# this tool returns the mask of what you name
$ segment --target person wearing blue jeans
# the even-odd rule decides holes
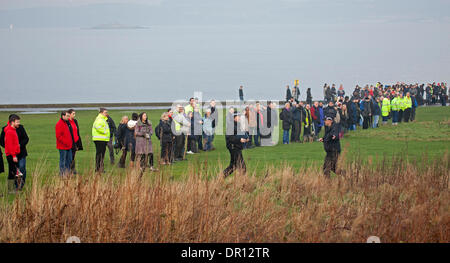
[[[16,179],[15,184],[15,185],[17,189],[22,189],[24,186],[26,178],[26,157],[25,157],[18,159],[18,167],[20,171],[22,174],[21,180],[20,181],[20,185],[18,185],[18,181]]]
[[[373,121],[372,128],[377,128],[379,120],[380,115],[375,115],[372,117],[374,117]]]
[[[72,150],[59,150],[60,154],[60,175],[67,175],[69,172],[70,174],[70,167],[72,160]]]
[[[67,111],[63,111],[60,118],[55,127],[55,131],[57,148],[60,154],[60,176],[64,176],[70,173],[72,169],[70,169],[72,161],[72,151],[74,144],[71,127],[69,121],[70,115]]]
[[[289,144],[289,130],[283,130],[283,144]]]
[[[293,116],[290,105],[289,103],[286,103],[284,108],[283,109],[280,113],[279,119],[282,120],[283,136],[283,144],[289,144],[289,129],[290,129],[293,122]]]

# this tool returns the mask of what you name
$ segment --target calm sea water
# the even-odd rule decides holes
[[[352,25],[232,26],[160,26],[136,30],[85,30],[78,28],[38,29],[24,28],[0,29],[0,104],[33,103],[143,102],[162,102],[191,97],[195,91],[203,92],[203,99],[215,98],[221,100],[238,98],[238,87],[243,84],[246,99],[282,99],[285,95],[285,85],[292,85],[295,79],[300,79],[302,98],[306,98],[306,88],[311,87],[315,98],[322,97],[322,83],[344,84],[348,94],[356,84],[374,83],[378,81],[385,83],[400,81],[411,82],[447,81],[450,77],[450,24],[377,24]]]

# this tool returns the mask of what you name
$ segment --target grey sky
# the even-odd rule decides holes
[[[361,23],[394,23],[401,22],[450,24],[450,1],[445,0],[339,0],[194,0],[49,0],[0,0],[0,27],[8,27],[11,23],[18,27],[83,27],[106,23],[117,22],[125,24],[144,25],[179,25],[256,24],[325,24],[346,23],[350,24]]]

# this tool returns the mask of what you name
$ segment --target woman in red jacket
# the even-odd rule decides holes
[[[72,158],[73,138],[70,131],[68,123],[70,117],[69,113],[64,110],[61,114],[61,118],[58,122],[55,127],[56,142],[57,148],[60,153],[60,176],[64,176],[70,173],[70,167],[72,162]]]
[[[16,130],[20,125],[20,117],[14,114],[12,114],[9,119],[9,121],[5,129],[5,153],[8,163],[9,167],[8,180],[8,189],[9,193],[14,193],[15,188],[15,181],[18,177],[17,178],[18,172],[18,159],[17,155],[20,154],[20,146],[18,136]]]

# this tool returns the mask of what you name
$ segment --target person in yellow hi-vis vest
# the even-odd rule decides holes
[[[398,98],[398,94],[394,94],[394,97],[390,103],[391,107],[392,117],[392,125],[397,125],[398,123],[399,111]]]
[[[401,93],[400,91],[398,98],[397,97],[398,105],[399,115],[398,122],[401,123],[404,117],[405,103],[405,102],[402,91]]]
[[[407,92],[405,97],[404,98],[404,122],[409,122],[410,118],[410,116],[412,109],[412,100],[409,92]]]
[[[390,100],[386,97],[381,96],[382,101],[382,105],[381,109],[382,113],[382,124],[385,125],[386,125],[388,120],[391,109],[391,104]],[[386,95],[387,97],[387,94]]]
[[[99,114],[93,124],[92,131],[92,138],[94,142],[96,149],[96,163],[95,172],[104,172],[104,159],[107,145],[110,139],[110,131],[109,126],[107,122],[108,117],[108,111],[104,108],[100,108]]]

